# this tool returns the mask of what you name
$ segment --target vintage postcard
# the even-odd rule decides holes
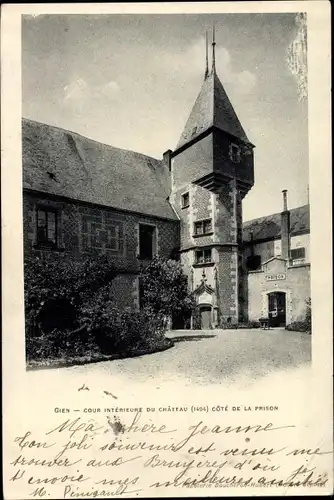
[[[2,112],[3,397],[3,473],[5,500],[107,498],[331,495],[333,491],[331,185],[330,74],[330,3],[323,1],[264,2],[64,4],[3,5],[1,22]]]

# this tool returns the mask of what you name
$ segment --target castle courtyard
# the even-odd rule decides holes
[[[166,333],[175,343],[174,347],[162,352],[131,358],[108,361],[57,369],[43,370],[43,379],[48,378],[48,384],[43,384],[50,390],[54,384],[58,387],[60,382],[70,384],[76,392],[83,386],[88,389],[81,391],[82,395],[94,392],[97,397],[103,397],[103,404],[117,405],[121,403],[123,398],[133,397],[139,391],[144,389],[149,392],[151,397],[167,394],[166,405],[175,394],[175,387],[180,395],[189,391],[198,395],[212,389],[219,385],[218,394],[224,394],[224,389],[256,390],[264,394],[267,388],[275,403],[275,384],[282,389],[282,378],[286,378],[286,390],[298,389],[295,384],[307,385],[307,377],[311,364],[311,335],[304,333],[287,331],[283,329],[264,330],[258,329],[218,330],[185,330],[173,331]],[[27,372],[31,382],[40,380],[41,372],[36,370]],[[216,403],[223,404],[220,400]]]

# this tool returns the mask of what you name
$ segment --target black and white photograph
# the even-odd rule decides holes
[[[119,369],[145,379],[156,371],[172,373],[173,377],[221,381],[246,373],[251,378],[311,362],[310,224],[308,186],[307,15],[303,12],[279,14],[160,15],[58,15],[22,16],[22,135],[26,348],[28,368],[69,366],[104,360],[103,371]],[[102,369],[95,365],[85,369],[93,371]]]
[[[330,61],[330,9],[326,1],[64,4],[4,5],[1,22],[2,102],[2,216],[4,435],[3,474],[6,500],[37,499],[204,497],[327,495],[333,491],[332,328]]]

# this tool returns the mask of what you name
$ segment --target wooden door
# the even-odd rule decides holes
[[[211,308],[210,306],[206,306],[201,308],[201,329],[204,330],[210,329],[212,328],[211,317]]]

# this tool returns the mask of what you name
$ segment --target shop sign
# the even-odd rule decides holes
[[[269,281],[285,280],[286,278],[286,274],[284,273],[280,273],[282,274],[278,274],[266,275],[266,280]]]

